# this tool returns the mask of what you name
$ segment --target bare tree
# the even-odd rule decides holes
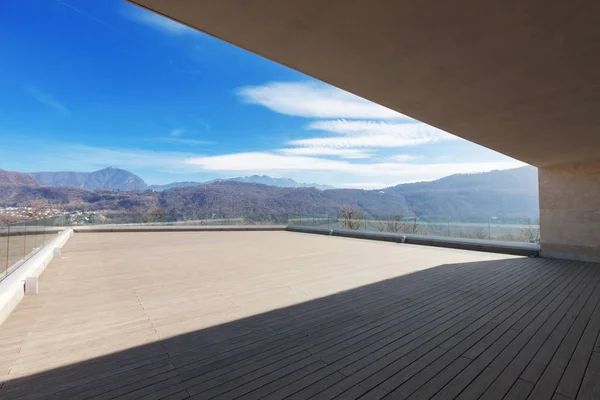
[[[523,228],[522,226],[518,236],[519,241],[530,243],[539,243],[540,239],[540,230],[539,226],[530,219],[532,218],[527,218],[522,221]]]
[[[363,224],[363,218],[362,213],[358,210],[350,206],[345,205],[340,208],[340,216],[342,220],[342,226],[347,229],[358,230],[362,228]]]
[[[461,232],[459,236],[462,238],[483,239],[489,239],[488,235],[489,234],[485,232],[483,228],[478,228],[468,232]]]
[[[375,227],[378,231],[383,232],[405,233],[407,229],[406,223],[402,215],[396,215],[398,216],[393,216],[389,219],[377,221]]]
[[[415,215],[412,219],[407,225],[407,228],[406,233],[416,234],[421,235],[427,235],[429,232],[427,227],[423,225],[419,224],[419,217]]]
[[[167,220],[165,212],[163,208],[156,206],[152,206],[146,210],[139,208],[135,211],[137,211],[138,218],[141,223],[147,223],[164,222]]]

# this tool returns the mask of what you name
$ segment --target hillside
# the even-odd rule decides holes
[[[168,184],[156,185],[149,185],[148,188],[149,190],[160,191],[166,190],[178,187],[180,187],[195,186],[204,184],[206,184],[202,182],[190,181],[184,181],[180,182],[173,182]]]
[[[236,182],[215,182],[210,184],[188,187],[173,188],[160,193],[159,203],[173,219],[189,218],[194,214],[212,214],[242,216],[247,215],[262,216],[287,214],[291,215],[308,214],[337,214],[341,205],[348,205],[358,208],[371,215],[405,214],[410,212],[408,206],[402,197],[395,194],[380,193],[373,191],[350,189],[319,190],[314,188],[282,188],[259,184]]]
[[[97,189],[132,190],[145,190],[147,187],[146,183],[139,177],[131,172],[114,167],[110,167],[92,172],[73,172],[69,171],[57,172],[37,172],[29,174],[37,181],[42,184],[50,186],[69,186],[92,190]]]
[[[41,186],[37,181],[30,176],[26,174],[21,173],[12,171],[8,171],[0,169],[0,187],[5,186],[17,186],[34,187]]]
[[[477,216],[533,216],[538,214],[539,210],[537,168],[527,166],[513,169],[474,174],[461,174],[453,175],[433,181],[398,185],[384,190],[383,192],[397,194],[405,198],[412,212],[418,215],[429,215],[454,217]]]
[[[42,186],[18,176],[4,174],[4,181],[24,183],[0,186],[0,206],[24,206],[37,199],[43,199],[69,210],[136,213],[138,209],[161,206],[170,220],[221,217],[246,217],[252,220],[260,220],[274,215],[279,218],[296,215],[337,214],[341,205],[348,205],[361,210],[366,216],[417,215],[422,217],[485,218],[492,216],[515,217],[536,217],[538,212],[537,170],[531,166],[517,169],[476,174],[454,175],[434,181],[399,185],[381,190],[336,189],[324,190],[313,188],[285,188],[253,183],[238,182],[229,180],[184,187],[176,187],[159,192],[151,190],[123,190],[119,191],[104,189],[89,190],[78,187],[60,187]]]

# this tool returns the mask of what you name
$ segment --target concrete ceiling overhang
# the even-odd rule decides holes
[[[361,0],[132,0],[136,4],[311,76],[469,140],[537,166],[600,160],[600,1],[544,1],[510,0],[504,1],[472,0],[457,2],[439,1]]]

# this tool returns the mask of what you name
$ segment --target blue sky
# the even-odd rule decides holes
[[[522,163],[315,80],[309,77],[119,0],[3,0],[0,5],[0,168],[25,172],[66,170],[89,171],[113,165],[136,173],[150,184],[260,174],[345,187],[377,188],[404,182],[434,179],[454,173],[475,172],[516,167]]]

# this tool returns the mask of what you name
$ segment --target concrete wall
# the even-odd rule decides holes
[[[541,231],[541,255],[548,257],[600,262],[600,162],[573,164],[539,168],[540,219]]]

